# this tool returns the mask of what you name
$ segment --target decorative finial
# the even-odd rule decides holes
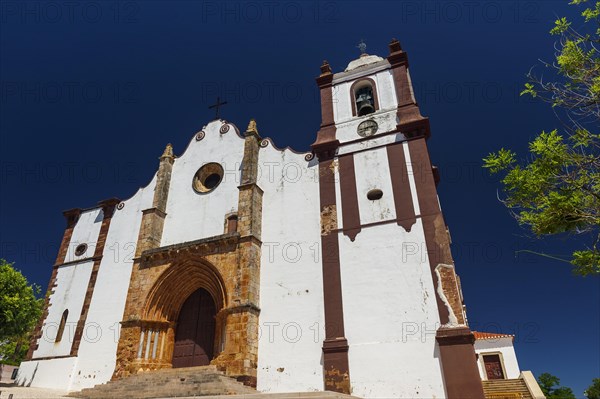
[[[161,160],[166,159],[174,160],[173,149],[171,143],[169,143],[165,148],[165,149],[161,157],[160,158]]]
[[[366,54],[366,52],[367,46],[363,39],[361,39],[357,46],[361,52],[361,56],[367,55]]]
[[[400,43],[396,38],[393,38],[390,43],[389,46],[390,54],[403,51]]]
[[[251,118],[253,119],[250,119],[248,126],[245,133],[245,136],[253,135],[257,137],[260,137],[258,132],[257,125],[255,119]]]
[[[332,72],[330,65],[327,60],[324,60],[320,68],[321,72],[321,76],[328,74],[331,74]]]

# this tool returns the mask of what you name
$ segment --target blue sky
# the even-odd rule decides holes
[[[228,101],[221,116],[244,129],[250,117],[256,118],[261,134],[272,138],[278,146],[308,151],[321,121],[315,80],[322,60],[327,58],[334,71],[340,71],[359,54],[356,44],[364,38],[368,53],[386,56],[389,40],[396,36],[409,55],[412,79],[422,113],[431,118],[432,136],[429,142],[432,161],[441,168],[440,198],[453,241],[453,250],[472,329],[514,333],[521,369],[554,373],[580,397],[593,378],[600,376],[600,279],[574,277],[566,263],[518,251],[531,250],[566,258],[579,241],[576,236],[538,242],[520,228],[497,199],[499,184],[481,169],[481,158],[504,145],[523,153],[536,133],[560,126],[548,106],[519,96],[527,71],[541,60],[552,60],[553,40],[547,33],[557,16],[575,16],[577,9],[562,1],[318,1],[301,2],[135,1],[31,2],[3,1],[0,5],[0,119],[1,147],[0,256],[16,263],[29,279],[45,288],[64,228],[63,209],[92,206],[108,197],[127,198],[151,179],[164,146],[170,141],[179,155],[196,132],[214,116],[206,107],[219,95]]]

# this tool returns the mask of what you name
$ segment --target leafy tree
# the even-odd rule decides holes
[[[538,383],[543,393],[547,399],[576,399],[576,398],[571,388],[559,386],[560,382],[559,378],[548,373],[542,373],[538,378]]]
[[[37,285],[29,285],[26,278],[18,270],[14,269],[12,264],[0,258],[0,361],[12,364],[19,363],[27,352],[30,333],[41,315],[42,309],[42,300],[35,297],[41,292]]]
[[[589,399],[600,399],[600,378],[594,378],[592,381],[592,385],[591,385],[584,391],[584,395]]]
[[[583,28],[588,33],[581,33],[572,28],[572,22],[565,18],[558,19],[550,33],[557,36],[555,60],[551,63],[543,63],[544,71],[554,77],[549,80],[537,77],[533,69],[528,75],[529,81],[521,95],[529,95],[550,103],[562,126],[561,131],[542,132],[529,143],[529,153],[527,158],[519,160],[515,152],[503,148],[484,157],[484,165],[492,174],[503,173],[501,181],[506,198],[502,200],[520,224],[529,228],[538,237],[563,234],[577,235],[586,243],[572,254],[570,261],[574,267],[574,271],[581,275],[600,275],[600,135],[597,130],[600,119],[600,61],[598,50],[600,43],[600,0],[592,7],[587,0],[572,0],[570,4],[579,5],[587,3],[589,7],[582,12]]]

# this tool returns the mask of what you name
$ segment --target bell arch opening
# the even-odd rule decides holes
[[[375,112],[379,110],[379,104],[376,85],[375,81],[370,78],[363,78],[356,81],[352,84],[350,89],[352,109],[352,113],[354,117],[367,115]]]

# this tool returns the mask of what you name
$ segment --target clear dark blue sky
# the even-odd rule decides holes
[[[408,52],[415,91],[423,113],[431,118],[432,134],[429,144],[433,162],[441,168],[440,198],[453,239],[453,249],[472,329],[514,333],[521,369],[556,374],[580,396],[594,377],[600,377],[600,279],[574,277],[566,263],[515,251],[528,249],[566,258],[577,243],[573,237],[540,243],[529,238],[497,200],[498,183],[481,170],[481,158],[504,145],[525,152],[527,143],[537,132],[558,127],[551,111],[544,105],[518,96],[528,70],[541,59],[552,60],[553,39],[547,34],[556,16],[574,16],[576,10],[565,1],[321,1],[301,2],[136,1],[32,2],[4,1],[0,2],[1,202],[0,256],[16,263],[30,280],[46,287],[65,224],[60,211],[74,207],[87,207],[112,196],[127,198],[151,179],[164,146],[170,141],[179,155],[193,135],[214,116],[206,107],[219,95],[229,100],[221,115],[241,128],[254,116],[262,135],[272,137],[277,145],[307,151],[319,127],[320,112],[315,81],[322,60],[327,58],[336,72],[357,56],[356,42],[364,38],[369,53],[387,56],[387,43],[396,36]]]

